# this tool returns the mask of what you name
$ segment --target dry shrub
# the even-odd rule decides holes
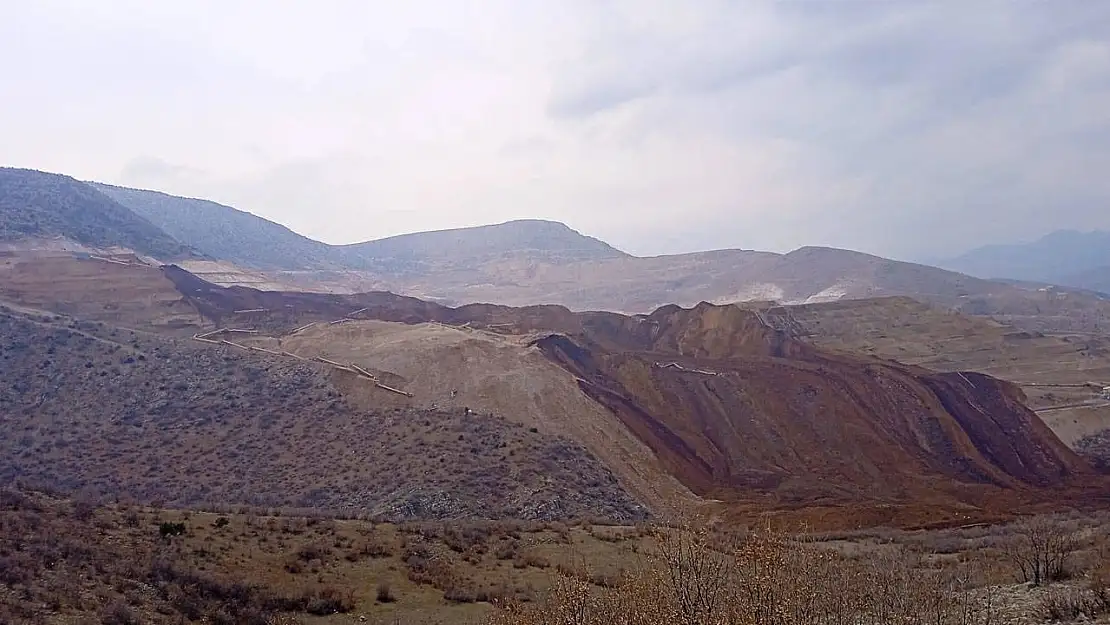
[[[376,598],[379,603],[392,603],[396,601],[396,597],[389,583],[387,582],[383,581],[378,583],[376,590]]]
[[[645,555],[641,566],[610,588],[600,589],[580,572],[561,567],[548,594],[536,605],[503,605],[491,618],[490,625],[664,625],[794,625],[801,623],[820,625],[925,625],[982,625],[999,622],[1001,615],[989,592],[974,589],[974,572],[965,565],[937,568],[899,547],[887,546],[864,556],[849,558],[788,535],[767,530],[740,537],[723,536],[704,527],[691,527],[656,533],[657,550]]]

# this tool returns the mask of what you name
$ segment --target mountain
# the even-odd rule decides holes
[[[495,225],[409,234],[344,246],[333,246],[304,237],[283,226],[247,212],[206,200],[177,197],[159,192],[126,188],[98,183],[88,183],[173,236],[212,257],[256,269],[319,270],[375,269],[388,272],[423,273],[434,272],[444,266],[471,265],[516,255],[554,263],[620,257],[625,255],[599,240],[579,234],[561,223],[539,220],[519,220]]]
[[[1106,265],[1087,269],[1076,273],[1064,275],[1057,279],[1056,283],[1066,286],[1086,289],[1105,294],[1110,294],[1110,265]]]
[[[1076,291],[1046,292],[1037,285],[1011,284],[977,278],[942,269],[833,248],[807,247],[785,254],[740,250],[724,250],[658,257],[626,257],[554,265],[517,259],[458,267],[445,267],[434,273],[418,275],[359,272],[300,274],[278,274],[284,281],[305,288],[321,288],[339,293],[383,289],[452,305],[489,301],[517,307],[545,303],[563,305],[575,310],[605,310],[628,313],[645,313],[670,303],[690,307],[702,301],[717,303],[773,301],[786,305],[890,296],[907,296],[937,306],[1000,319],[1032,330],[1099,331],[1110,329],[1110,303],[1097,294]]]
[[[1060,230],[1028,243],[984,246],[940,263],[943,267],[984,278],[1006,278],[1059,284],[1097,290],[1092,281],[1082,277],[1089,272],[1110,267],[1110,232],[1098,231],[1081,232],[1072,230]],[[1101,280],[1105,283],[1106,277],[1100,270]]]
[[[67,176],[24,169],[0,168],[0,241],[62,238],[94,248],[122,247],[164,260],[188,258],[192,250],[137,214],[91,187]]]
[[[466,266],[520,256],[530,261],[558,265],[573,262],[626,258],[630,256],[595,238],[586,236],[559,222],[533,219],[526,219],[485,226],[432,231],[401,235],[343,247],[365,258],[392,259],[432,269],[444,266]]]
[[[75,189],[102,199],[105,194],[209,258],[183,261],[181,266],[221,285],[242,285],[268,289],[344,293],[386,290],[447,304],[491,302],[509,305],[560,304],[572,309],[646,313],[671,303],[690,307],[702,301],[721,303],[768,300],[789,304],[889,296],[908,296],[935,305],[1004,320],[1030,330],[1098,332],[1110,329],[1110,304],[1097,292],[1046,290],[1042,284],[987,280],[948,270],[831,248],[806,247],[784,254],[735,249],[652,257],[634,257],[555,221],[521,220],[494,225],[417,233],[343,246],[332,246],[303,237],[278,224],[218,203],[93,183],[87,190]],[[99,239],[126,247],[145,244],[123,233]],[[44,203],[35,210],[52,215],[56,208]],[[87,222],[108,221],[88,212]],[[1096,282],[1097,275],[1074,282]]]

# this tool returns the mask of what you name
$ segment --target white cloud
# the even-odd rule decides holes
[[[0,28],[0,91],[6,114],[0,117],[0,162],[213,199],[247,209],[324,240],[346,243],[400,232],[529,217],[558,219],[638,253],[659,253],[711,247],[786,249],[806,244],[837,245],[902,256],[942,255],[985,242],[1031,237],[1059,227],[1110,227],[1106,167],[1110,162],[1110,5],[1096,2],[1014,2],[958,3],[626,1],[396,3],[332,0],[315,4],[242,0],[153,3],[139,0],[47,1],[6,5]]]

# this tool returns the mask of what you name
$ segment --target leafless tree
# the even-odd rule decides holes
[[[1015,534],[1006,547],[1006,556],[1017,568],[1024,582],[1038,586],[1061,579],[1066,575],[1068,561],[1077,547],[1077,540],[1074,532],[1068,530],[1062,519],[1056,515],[1042,515],[1023,519],[1015,524]]]

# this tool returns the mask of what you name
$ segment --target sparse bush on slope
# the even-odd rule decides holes
[[[85,487],[179,507],[219,503],[351,511],[398,520],[459,517],[553,519],[595,517],[626,521],[644,519],[648,513],[620,485],[611,471],[579,444],[526,428],[495,415],[462,410],[438,411],[411,409],[364,411],[346,404],[325,367],[223,347],[213,347],[47,316],[33,318],[0,310],[0,414],[12,436],[0,437],[0,481],[11,480],[72,492]]]
[[[700,528],[658,532],[658,549],[646,555],[641,568],[629,574],[612,590],[599,590],[580,572],[561,572],[546,597],[534,605],[506,605],[488,621],[490,625],[772,625],[925,625],[984,625],[1003,622],[1004,612],[989,590],[976,589],[975,569],[964,564],[937,568],[924,560],[922,555],[894,547],[858,557],[848,557],[774,531],[760,531],[740,538],[728,539]]]

